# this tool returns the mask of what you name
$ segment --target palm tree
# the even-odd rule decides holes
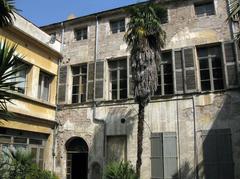
[[[230,0],[229,3],[229,9],[230,13],[228,19],[228,21],[232,20],[234,21],[238,21],[239,24],[240,12],[240,1],[238,0]],[[235,35],[236,40],[238,40],[239,42],[240,36],[240,31],[238,31]]]
[[[22,58],[18,55],[17,56],[16,51],[17,45],[12,45],[5,40],[1,40],[0,43],[0,117],[5,119],[12,113],[9,113],[7,107],[7,103],[12,103],[12,100],[18,98],[18,95],[17,95],[11,92],[15,89],[16,84],[20,83],[20,81],[16,81],[18,77],[17,74],[19,71],[24,70],[25,67],[21,65],[17,67],[17,65]]]
[[[149,102],[152,95],[153,95],[157,88],[158,77],[157,72],[158,65],[161,59],[161,48],[164,46],[165,42],[166,35],[164,31],[161,27],[161,22],[164,17],[166,17],[166,10],[155,3],[149,2],[148,3],[135,6],[130,8],[128,12],[130,15],[130,20],[128,24],[128,28],[124,38],[128,45],[130,52],[130,57],[134,90],[135,101],[137,102],[139,107],[138,116],[138,123],[137,146],[137,153],[136,172],[138,177],[140,177],[140,173],[142,161],[141,157],[143,149],[142,148],[144,125],[144,112],[145,108]]]
[[[14,13],[14,11],[18,10],[14,7],[15,1],[13,0],[0,0],[0,28],[10,25],[13,23]]]

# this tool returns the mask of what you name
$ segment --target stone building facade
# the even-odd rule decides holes
[[[228,0],[201,0],[163,1],[159,2],[167,8],[168,18],[162,25],[167,34],[167,38],[160,69],[158,90],[145,111],[145,128],[144,133],[141,178],[145,179],[154,178],[177,178],[188,179],[196,178],[225,179],[240,178],[239,166],[240,142],[239,134],[240,124],[239,120],[240,116],[239,109],[240,99],[239,88],[239,50],[233,39],[233,26],[226,21],[228,13]],[[107,163],[113,160],[127,160],[135,164],[137,149],[137,116],[138,106],[134,102],[132,95],[131,74],[129,58],[129,52],[123,38],[129,19],[124,10],[128,7],[123,7],[41,27],[47,32],[62,41],[62,52],[64,57],[61,63],[59,83],[59,92],[57,118],[59,125],[57,136],[56,172],[61,178],[74,179],[80,176],[93,179],[101,178],[102,174]]]

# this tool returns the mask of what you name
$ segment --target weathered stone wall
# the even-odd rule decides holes
[[[187,179],[194,178],[194,152],[197,151],[198,160],[196,164],[202,164],[202,147],[201,130],[205,130],[226,128],[230,128],[232,133],[232,141],[236,178],[240,177],[238,169],[240,165],[238,161],[240,150],[238,132],[240,125],[238,121],[239,115],[238,108],[240,100],[240,93],[232,91],[198,95],[194,96],[183,96],[153,100],[146,109],[145,118],[145,125],[143,147],[144,148],[143,155],[142,178],[147,179],[151,177],[151,149],[150,138],[151,132],[176,132],[178,140],[178,167],[182,176],[181,178]],[[96,111],[96,118],[106,120],[106,130],[104,131],[104,126],[93,119],[93,113],[92,104],[88,105],[70,106],[72,105],[65,106],[57,112],[57,119],[60,124],[57,139],[56,172],[64,179],[66,175],[66,154],[65,143],[72,137],[77,136],[81,137],[86,141],[90,148],[89,159],[89,178],[91,175],[92,164],[99,163],[103,170],[106,157],[104,153],[104,132],[108,136],[127,135],[127,159],[135,165],[137,149],[137,114],[138,106],[130,101],[113,103],[109,102],[100,104]],[[231,39],[231,30],[229,25],[226,21],[227,15],[227,1],[223,0],[215,0],[216,15],[201,17],[196,17],[194,11],[194,1],[184,1],[165,4],[168,6],[169,22],[162,25],[167,33],[167,38],[166,49],[179,48],[190,46],[194,46],[225,41]],[[74,65],[94,60],[96,22],[93,17],[88,21],[81,21],[78,25],[65,23],[64,46],[63,51],[64,57],[63,64]],[[97,59],[107,60],[113,58],[129,56],[127,47],[123,40],[124,33],[111,34],[110,29],[109,20],[116,19],[120,17],[124,17],[124,14],[112,14],[99,17],[99,34]],[[74,40],[74,28],[81,27],[88,25],[88,39],[79,41]],[[67,103],[71,103],[71,83],[68,83],[68,90]],[[197,150],[194,147],[194,134],[196,134],[196,142]],[[104,94],[106,100],[108,94],[107,89]],[[126,123],[121,123],[122,118],[126,119]],[[105,83],[107,86],[107,73],[106,73]],[[199,166],[200,173],[203,169]],[[71,76],[67,77],[71,82]],[[53,26],[51,32],[55,31]]]
[[[240,94],[237,90],[230,92],[224,92],[212,94],[204,94],[191,97],[175,98],[163,100],[161,99],[152,101],[146,108],[145,119],[144,139],[143,144],[143,153],[142,178],[151,178],[151,159],[151,147],[150,140],[151,132],[176,132],[178,141],[178,163],[182,178],[193,178],[194,174],[194,150],[198,153],[199,174],[203,169],[202,162],[202,143],[201,130],[224,129],[231,129],[233,153],[235,172],[235,177],[239,179],[240,173],[238,169],[240,165],[238,160],[240,151],[239,136],[239,131],[240,127],[239,120],[240,114],[238,109],[240,105]],[[103,148],[103,125],[94,123],[92,116],[92,109],[88,108],[84,109],[65,109],[59,112],[57,117],[61,124],[60,127],[57,140],[57,170],[64,179],[66,168],[66,154],[65,145],[68,139],[75,136],[81,137],[86,140],[90,148],[89,159],[89,176],[91,173],[91,163],[98,162],[102,168],[104,163]],[[136,140],[137,136],[137,104],[129,104],[110,106],[103,105],[97,108],[96,117],[106,120],[106,136],[112,136],[127,135],[127,160],[135,164],[136,160],[137,146]],[[197,142],[196,140],[197,149],[194,149],[194,134],[196,134]],[[126,119],[126,123],[121,123],[122,118]],[[194,121],[195,120],[196,129],[194,132]]]

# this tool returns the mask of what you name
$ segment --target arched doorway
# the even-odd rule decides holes
[[[73,137],[66,142],[67,158],[67,179],[87,179],[88,171],[88,150],[89,152],[88,146],[84,139],[83,139],[79,137]]]

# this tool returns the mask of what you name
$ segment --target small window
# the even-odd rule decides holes
[[[112,100],[119,99],[126,99],[127,97],[128,86],[127,69],[127,60],[125,59],[120,59],[122,60],[118,60],[110,61],[109,64],[110,84],[110,90],[111,98]]]
[[[222,62],[222,58],[221,47],[219,46],[213,46],[209,47],[205,47],[197,48],[198,57],[200,70],[201,90],[204,91],[211,91],[224,89],[223,75]]]
[[[51,78],[52,80],[51,76],[43,72],[40,72],[39,82],[38,89],[38,98],[43,100],[48,101],[49,99],[49,94],[50,88]]]
[[[114,33],[125,32],[125,19],[120,19],[122,20],[111,21],[110,23],[111,31],[114,35]]]
[[[20,93],[25,94],[27,81],[27,74],[29,70],[29,66],[26,64],[22,63],[18,63],[13,69],[15,68],[19,68],[19,67],[22,69],[15,74],[13,80],[12,78],[12,82],[18,82],[12,90],[16,91]]]
[[[87,27],[83,28],[77,29],[75,31],[75,38],[78,42],[80,40],[84,40],[88,38],[87,33]]]
[[[212,1],[208,2],[198,4],[194,4],[195,12],[195,13],[198,17],[205,16],[215,15],[215,13],[214,2]]]
[[[72,67],[72,76],[73,80],[72,87],[72,103],[77,103],[86,102],[86,95],[87,77],[87,66],[85,63],[84,65],[78,66],[76,66]]]

